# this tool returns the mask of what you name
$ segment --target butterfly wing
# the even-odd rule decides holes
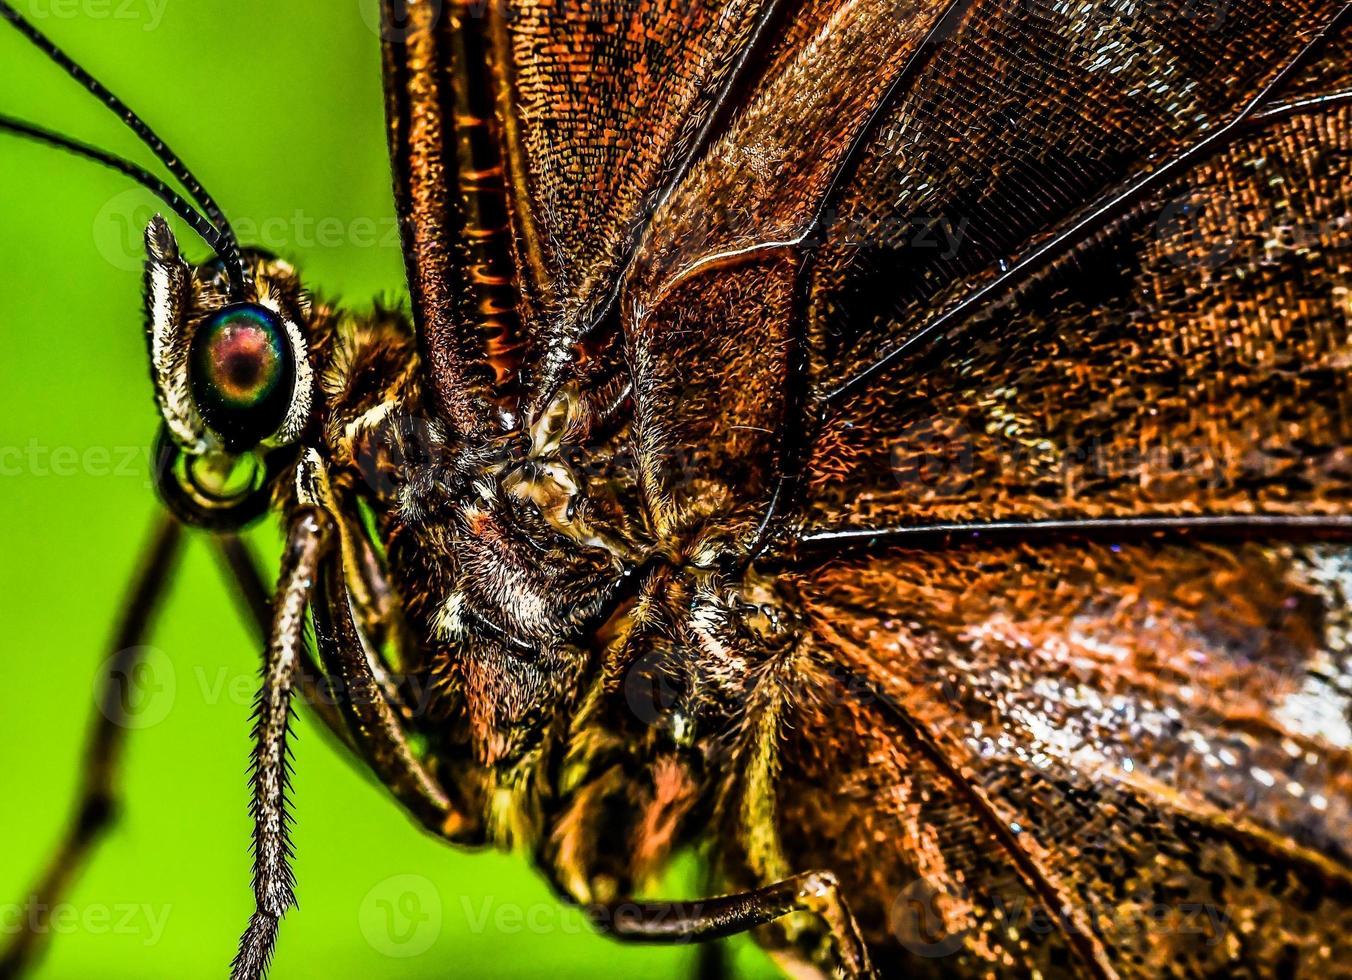
[[[397,209],[405,228],[405,249],[417,323],[441,414],[463,431],[484,434],[499,425],[498,410],[533,412],[548,397],[573,358],[573,346],[613,307],[616,283],[646,219],[704,141],[705,133],[775,10],[769,0],[664,0],[641,4],[582,4],[559,0],[517,0],[486,4],[388,1],[384,5],[385,80]]]
[[[637,409],[653,460],[676,454],[682,465],[649,475],[651,500],[705,499],[708,487],[686,481],[688,472],[726,471],[720,492],[765,527],[769,512],[806,522],[807,534],[965,521],[1048,518],[1280,514],[1345,518],[1347,497],[1346,264],[1338,245],[1347,197],[1345,105],[1263,123],[1262,114],[1312,91],[1339,92],[1340,47],[1304,50],[1341,10],[1339,4],[1157,4],[1147,16],[1136,5],[992,3],[923,5],[900,27],[890,5],[855,3],[834,6],[828,28],[759,82],[754,97],[657,214],[632,277],[628,334],[639,374]],[[746,382],[720,367],[756,351]],[[763,319],[744,326],[746,297],[760,297]],[[689,445],[703,446],[717,465],[690,464]],[[699,338],[697,324],[729,324]]]
[[[1349,903],[1348,555],[1349,337],[1346,203],[1352,196],[1343,5],[1328,3],[1194,5],[987,3],[918,5],[903,28],[878,5],[804,5],[811,42],[770,58],[743,108],[657,214],[629,278],[626,330],[635,376],[636,432],[659,533],[771,562],[805,610],[807,645],[771,729],[775,765],[734,793],[731,863],[746,886],[809,867],[833,868],[887,968],[909,973],[1146,975],[1310,968],[1344,959]],[[801,933],[783,932],[799,952],[812,949]]]
[[[811,626],[794,696],[785,703],[775,796],[777,835],[743,833],[735,857],[751,881],[777,873],[780,862],[834,868],[887,975],[1218,975],[1242,969],[1260,975],[1327,970],[1346,960],[1352,913],[1352,759],[1347,751],[1351,551],[1340,545],[1189,545],[1163,541],[1119,546],[1077,543],[894,551],[866,558],[831,561],[792,576]]]
[[[988,521],[1272,516],[1334,524],[1345,522],[1350,502],[1347,277],[1345,221],[1352,180],[1346,161],[1352,140],[1347,106],[1262,121],[1264,113],[1306,99],[1304,80],[1338,92],[1347,79],[1320,78],[1352,51],[1346,33],[1301,77],[1271,93],[1251,123],[1215,153],[1182,170],[1015,291],[963,320],[934,329],[935,313],[885,325],[883,309],[863,310],[878,299],[876,261],[896,261],[906,269],[957,261],[903,242],[892,259],[837,250],[816,285],[816,301],[835,311],[822,331],[823,420],[805,460],[809,534]],[[966,226],[975,248],[992,233],[988,204]],[[932,301],[939,310],[961,302],[963,286],[941,288]],[[1043,178],[1041,165],[1031,165],[1020,184]],[[979,271],[976,289],[999,271]],[[1050,187],[1065,188],[1070,178],[1054,175]],[[1027,248],[1004,261],[1014,267]],[[1091,210],[1105,197],[1091,194]]]

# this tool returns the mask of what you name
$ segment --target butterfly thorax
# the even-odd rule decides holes
[[[398,602],[373,600],[364,617],[368,634],[384,641],[387,671],[396,678],[408,724],[417,731],[431,765],[481,819],[480,839],[536,848],[550,876],[578,900],[601,899],[647,879],[714,814],[732,742],[748,708],[747,689],[757,669],[784,657],[794,641],[791,609],[763,578],[696,565],[658,546],[645,520],[627,430],[598,425],[567,384],[531,425],[487,445],[461,442],[428,409],[418,382],[416,347],[407,323],[385,310],[363,317],[336,317],[324,373],[323,453],[339,515],[365,514],[369,520],[351,536],[370,543],[368,566],[390,569],[388,587]],[[607,832],[622,832],[634,846],[618,850],[602,846]]]

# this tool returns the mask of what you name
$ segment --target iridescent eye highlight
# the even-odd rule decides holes
[[[220,437],[229,451],[245,450],[275,432],[283,420],[294,387],[295,365],[282,322],[270,311],[255,304],[239,304],[222,309],[203,324],[194,336],[191,353],[193,394],[203,419]]]
[[[210,322],[200,349],[201,369],[216,389],[222,401],[234,408],[243,409],[257,406],[277,387],[283,374],[284,340],[265,316],[259,316],[255,310],[242,310]]]

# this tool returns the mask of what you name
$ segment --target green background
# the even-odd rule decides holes
[[[0,714],[0,931],[13,926],[17,906],[65,822],[99,663],[127,580],[157,506],[147,481],[147,443],[156,426],[141,325],[140,234],[155,202],[117,175],[54,151],[0,135],[0,620],[3,626]],[[404,295],[402,262],[393,234],[373,3],[356,0],[19,0],[20,9],[157,127],[228,211],[243,235],[297,262],[311,288],[360,306]],[[208,548],[194,538],[155,636],[147,700],[125,762],[125,815],[95,855],[54,924],[54,939],[38,977],[222,977],[250,908],[246,766],[257,657]],[[624,948],[588,932],[578,914],[563,909],[519,855],[461,853],[421,835],[375,785],[337,756],[303,715],[296,740],[295,814],[300,908],[284,921],[273,977],[691,976],[694,949]],[[0,27],[0,109],[150,162],[127,131],[7,27]],[[774,975],[766,959],[745,941],[734,948],[738,975]],[[271,521],[254,533],[260,544],[275,550],[276,527]],[[689,869],[672,877],[671,889],[694,888]],[[203,250],[179,229],[193,258]]]

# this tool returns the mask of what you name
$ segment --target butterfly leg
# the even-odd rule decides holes
[[[318,578],[319,597],[312,607],[320,660],[338,694],[337,704],[354,739],[354,746],[378,778],[413,816],[431,831],[450,840],[463,839],[472,824],[453,803],[435,776],[426,768],[412,749],[396,705],[387,691],[385,679],[378,676],[371,645],[353,620],[351,599],[341,563],[337,559],[320,567]]]
[[[353,606],[368,608],[369,614],[383,620],[392,617],[395,599],[370,565],[370,555],[364,551],[361,532],[346,521],[352,505],[339,502],[318,454],[303,455],[298,480],[302,500],[332,528],[337,545],[316,570],[316,593],[311,605],[320,663],[355,751],[410,814],[432,832],[454,842],[467,840],[477,826],[450,799],[443,787],[417,756],[405,731],[399,699],[366,632],[353,619]],[[362,594],[355,596],[350,583]]]
[[[701,943],[698,947],[694,974],[695,980],[731,980],[731,968],[728,944],[723,940],[712,940]],[[715,887],[715,878],[711,866],[705,868],[704,879],[704,890],[711,893]]]
[[[593,908],[592,913],[601,929],[621,940],[646,943],[677,943],[718,939],[744,932],[793,913],[808,912],[820,916],[829,929],[835,942],[841,972],[849,979],[875,977],[868,952],[835,876],[828,872],[807,872],[746,892],[690,902],[676,901],[624,901]]]
[[[255,909],[231,967],[231,980],[258,980],[267,974],[281,917],[294,905],[294,876],[289,864],[292,852],[288,803],[290,767],[287,744],[291,721],[291,700],[304,646],[304,623],[318,567],[332,536],[328,520],[318,511],[304,508],[291,516],[262,671],[262,682],[255,708],[254,750],[251,764]]]
[[[698,956],[694,973],[696,980],[731,980],[728,951],[724,941],[714,940],[699,945]]]
[[[116,814],[118,765],[129,726],[128,694],[133,675],[146,653],[142,645],[170,583],[182,542],[182,525],[166,514],[158,521],[115,632],[111,657],[106,662],[85,747],[82,781],[70,825],[42,875],[29,894],[21,926],[0,957],[0,978],[16,977],[33,962],[50,930],[47,923],[52,908],[61,898]]]
[[[213,543],[234,586],[234,594],[248,619],[253,622],[260,647],[268,642],[272,618],[270,590],[264,583],[257,561],[243,540],[234,534],[212,535]],[[307,644],[303,650],[297,674],[297,690],[300,702],[314,713],[324,724],[324,729],[340,741],[347,750],[355,751],[352,738],[338,709],[334,696],[310,648]]]

